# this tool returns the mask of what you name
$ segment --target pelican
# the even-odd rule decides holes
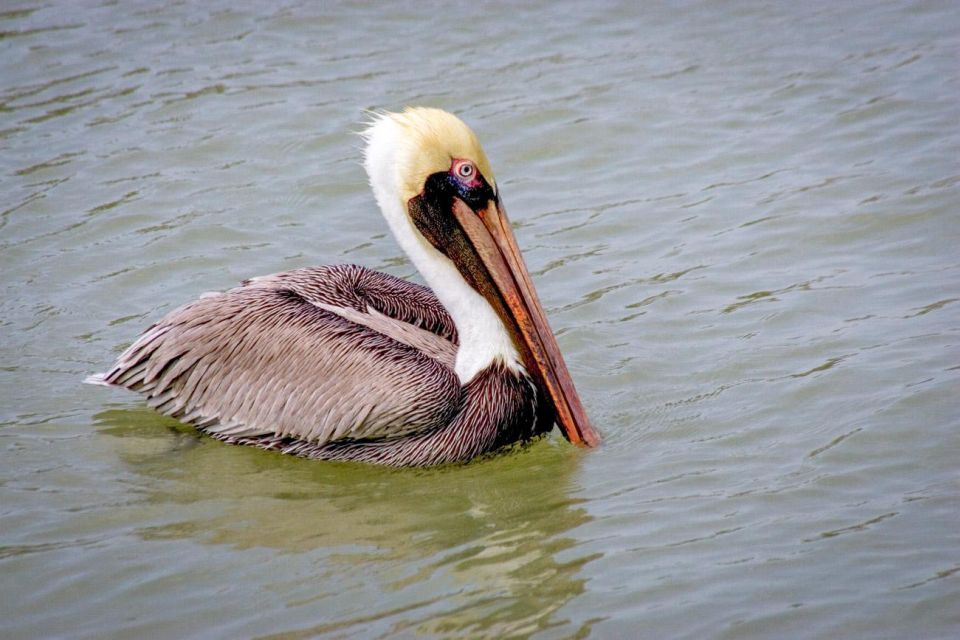
[[[140,392],[149,406],[219,439],[316,459],[356,461],[396,466],[423,466],[460,462],[551,430],[555,421],[570,442],[587,447],[598,445],[599,436],[589,423],[518,248],[488,160],[473,131],[457,117],[442,110],[419,107],[374,115],[365,133],[364,165],[378,205],[398,242],[430,288],[356,265],[333,265],[298,269],[251,279],[225,292],[208,294],[173,311],[145,331],[106,373],[96,375],[90,381]]]

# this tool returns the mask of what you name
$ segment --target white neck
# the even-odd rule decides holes
[[[459,345],[454,369],[462,385],[469,382],[475,375],[499,359],[513,371],[523,371],[522,362],[506,328],[489,303],[466,282],[452,261],[430,244],[415,227],[398,195],[396,168],[397,125],[388,118],[379,118],[367,132],[368,141],[364,164],[376,199],[396,239],[452,318],[457,328]]]

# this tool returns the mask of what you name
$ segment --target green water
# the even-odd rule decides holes
[[[827,638],[955,638],[960,632],[960,10],[955,2],[672,3],[111,3],[23,0],[0,9],[0,636],[12,638]],[[529,266],[589,413],[606,440],[598,451],[575,450],[558,436],[462,467],[399,471],[301,460],[212,441],[145,408],[134,394],[79,384],[88,373],[103,370],[151,321],[203,292],[230,287],[246,277],[313,264],[353,262],[416,279],[375,208],[359,163],[364,109],[435,105],[461,114],[483,139]]]

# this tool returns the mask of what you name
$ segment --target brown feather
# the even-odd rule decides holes
[[[384,439],[432,431],[450,422],[461,407],[461,388],[450,366],[456,349],[454,324],[431,292],[423,287],[357,266],[327,266],[292,271],[254,279],[224,293],[205,296],[168,314],[125,351],[103,381],[143,393],[152,407],[223,438],[268,437],[301,441],[316,446],[337,440]]]

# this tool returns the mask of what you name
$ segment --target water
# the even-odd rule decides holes
[[[695,3],[456,3],[94,3],[21,1],[0,11],[0,267],[2,271],[0,399],[0,610],[4,637],[139,638],[148,637],[951,638],[960,633],[960,405],[960,223],[960,10],[954,2]],[[404,472],[313,462],[217,443],[146,409],[135,395],[79,384],[87,373],[102,370],[151,321],[204,291],[227,288],[245,277],[312,264],[353,262],[416,278],[376,211],[359,164],[359,126],[366,108],[399,108],[409,103],[442,106],[463,116],[483,138],[526,257],[588,411],[606,439],[599,451],[576,451],[557,436],[463,467]]]

